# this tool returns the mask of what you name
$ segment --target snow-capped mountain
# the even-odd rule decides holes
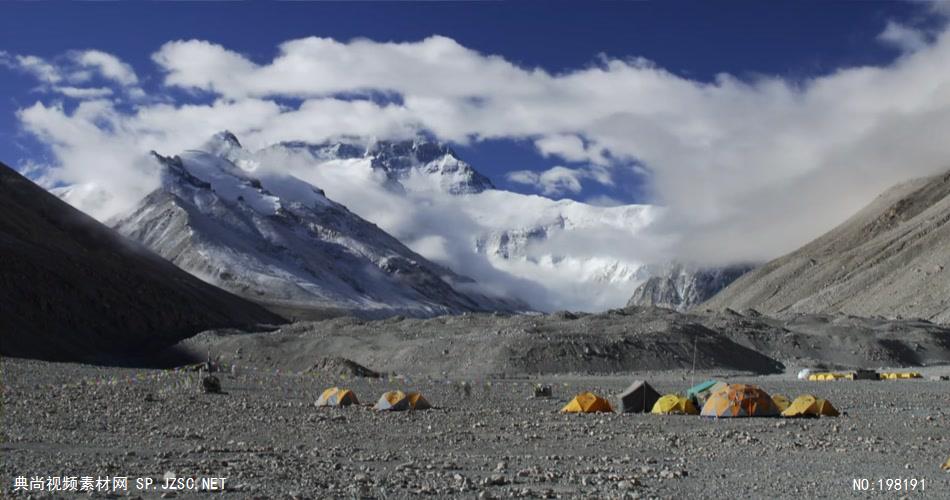
[[[388,187],[398,190],[406,188],[405,184],[411,177],[425,178],[438,188],[452,194],[467,194],[478,193],[495,188],[488,178],[475,170],[467,163],[458,158],[457,154],[445,144],[423,139],[396,141],[373,141],[361,142],[357,138],[344,142],[327,142],[319,144],[300,142],[283,142],[255,153],[254,158],[279,162],[283,156],[308,155],[318,161],[345,160],[359,160],[368,161],[370,168],[384,178]]]
[[[564,308],[594,310],[624,306],[632,290],[646,278],[636,251],[638,236],[657,216],[659,208],[646,205],[604,207],[495,189],[492,183],[443,143],[422,139],[393,142],[351,139],[323,143],[283,142],[251,153],[238,147],[221,153],[248,171],[278,169],[325,188],[330,196],[377,224],[426,257],[504,289],[519,291],[535,308],[551,310]]]
[[[161,188],[148,195],[132,213],[113,224],[119,232],[141,242],[180,267],[209,282],[240,295],[289,310],[341,309],[381,315],[396,314],[428,315],[483,310],[510,310],[520,308],[516,302],[490,298],[476,291],[476,282],[423,258],[375,225],[328,198],[319,188],[285,173],[262,169],[253,173],[234,165],[251,157],[231,133],[220,133],[202,147],[171,158],[152,153],[161,167]]]
[[[649,276],[634,292],[626,305],[631,306],[657,306],[682,311],[686,310],[709,299],[744,274],[754,268],[748,265],[738,265],[718,268],[702,267],[677,263],[660,266],[648,266],[643,270],[645,275]]]

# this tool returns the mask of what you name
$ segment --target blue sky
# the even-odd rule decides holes
[[[268,64],[284,41],[315,35],[344,42],[361,36],[376,41],[417,41],[438,33],[482,54],[500,55],[513,64],[526,68],[541,67],[554,75],[595,65],[600,53],[615,59],[642,57],[676,75],[698,82],[712,82],[720,72],[751,80],[771,74],[792,83],[850,67],[890,64],[902,51],[876,40],[890,21],[925,29],[937,23],[923,5],[907,2],[626,2],[592,3],[523,2],[518,4],[478,2],[372,3],[125,3],[3,3],[0,7],[0,49],[8,54],[33,55],[52,61],[71,50],[97,49],[114,55],[132,66],[147,94],[169,96],[177,102],[210,102],[213,96],[162,86],[163,76],[150,56],[168,41],[193,38],[217,43],[260,64]],[[28,74],[0,67],[0,160],[16,165],[56,163],[56,158],[32,135],[24,131],[14,113],[37,102],[63,102],[67,110],[76,105],[72,100],[36,91],[37,81]],[[584,163],[539,154],[530,138],[514,137],[486,140],[458,147],[463,156],[502,187],[525,192],[538,192],[536,187],[509,181],[504,174],[514,170],[542,171],[559,164],[574,168]],[[584,181],[582,191],[552,193],[584,200],[603,195],[628,203],[650,200],[639,175],[616,168],[612,185]]]

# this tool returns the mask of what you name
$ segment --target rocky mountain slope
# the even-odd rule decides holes
[[[950,322],[950,186],[950,172],[935,176],[909,181],[887,190],[866,207],[834,229],[794,252],[770,262],[740,278],[700,307],[711,309],[731,308],[736,309],[754,308],[764,313],[839,312],[862,316],[917,317],[943,323]]]
[[[0,351],[3,355],[58,360],[105,362],[124,362],[168,346],[184,338],[209,328],[284,322],[281,318],[255,305],[196,279],[143,247],[130,241],[65,203],[4,165],[0,164],[0,331]]]
[[[752,266],[740,265],[717,268],[710,268],[673,263],[665,266],[649,266],[645,271],[649,276],[634,292],[626,306],[657,306],[684,312],[694,306],[707,300],[741,276],[750,270]]]
[[[478,293],[474,281],[426,260],[381,229],[327,198],[321,190],[287,174],[261,171],[250,174],[227,159],[241,151],[241,145],[232,134],[218,134],[202,148],[173,157],[154,155],[162,168],[162,187],[145,198],[133,212],[113,224],[118,231],[144,244],[183,269],[226,290],[297,315],[312,317],[313,312],[354,311],[375,316],[396,314],[423,315],[520,308],[520,304],[490,298]]]

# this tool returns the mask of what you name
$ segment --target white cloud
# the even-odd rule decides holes
[[[147,149],[142,149],[141,144],[122,129],[122,118],[106,100],[82,101],[69,116],[60,105],[47,106],[39,102],[17,112],[18,118],[28,130],[49,145],[59,163],[43,177],[47,185],[60,183],[81,185],[83,189],[96,192],[95,196],[85,196],[81,208],[101,220],[127,209],[158,186],[157,174],[146,160]]]
[[[131,86],[138,84],[138,78],[135,72],[130,65],[122,61],[114,55],[104,52],[96,50],[85,50],[73,54],[73,57],[77,64],[83,67],[95,69],[105,79],[114,81],[123,86]]]
[[[582,188],[581,180],[589,175],[581,169],[573,169],[561,166],[556,166],[539,173],[525,170],[509,172],[506,177],[511,182],[534,186],[545,195],[555,196],[567,193],[575,194],[581,192]]]
[[[364,39],[342,42],[319,37],[283,42],[274,60],[257,62],[219,45],[196,40],[167,42],[153,56],[169,86],[209,92],[218,99],[207,105],[143,104],[127,115],[113,111],[111,122],[118,132],[100,131],[104,142],[117,141],[138,149],[173,153],[225,127],[234,131],[252,148],[283,140],[319,140],[346,134],[401,138],[426,129],[441,138],[468,143],[486,138],[515,138],[532,140],[541,153],[587,164],[582,167],[511,173],[510,180],[530,183],[549,193],[583,193],[584,182],[615,183],[614,169],[637,164],[650,171],[648,190],[668,209],[666,219],[654,227],[653,241],[669,242],[673,250],[663,254],[712,263],[767,259],[794,248],[846,218],[888,186],[904,179],[946,169],[950,142],[943,140],[950,130],[950,36],[945,30],[918,44],[910,34],[892,31],[886,38],[908,49],[901,57],[886,65],[845,68],[804,80],[788,81],[778,77],[738,78],[724,74],[709,82],[687,79],[641,59],[601,59],[591,66],[552,74],[542,69],[520,67],[500,57],[477,52],[438,35],[417,42],[380,43]],[[391,104],[339,99],[338,93],[387,92],[402,97]],[[54,109],[49,122],[62,121],[63,134],[97,125]],[[49,106],[20,117],[30,129],[54,129],[53,124],[37,125],[33,116]],[[303,103],[290,106],[278,104],[274,97],[301,97]],[[60,150],[64,154],[86,148],[78,140],[69,140],[74,150]],[[44,132],[51,141],[61,140],[55,132]],[[63,164],[75,161],[60,155]]]
[[[114,95],[113,89],[103,86],[81,87],[77,84],[89,84],[97,75],[108,84],[117,84],[130,97],[137,100],[145,96],[141,88],[137,87],[138,79],[131,66],[123,62],[113,55],[96,50],[72,51],[68,55],[56,58],[53,62],[34,55],[14,55],[0,50],[0,65],[12,69],[31,75],[41,84],[36,90],[58,94],[78,100],[97,99]]]
[[[89,88],[85,88],[66,86],[55,86],[53,90],[66,96],[78,99],[96,99],[111,96],[113,93],[112,89],[105,87]]]
[[[62,80],[62,76],[57,68],[42,58],[31,55],[13,55],[4,51],[0,51],[0,66],[4,66],[11,69],[22,71],[31,75],[43,84],[55,84]]]
[[[542,137],[536,140],[534,144],[540,153],[545,156],[557,156],[572,162],[588,162],[602,165],[607,163],[607,159],[604,156],[602,150],[593,145],[585,145],[584,141],[576,135],[564,134],[556,134]]]
[[[580,180],[583,176],[582,172],[578,170],[560,166],[556,166],[542,172],[538,179],[544,195],[556,195],[568,192],[575,193],[579,193],[582,188]]]
[[[246,77],[255,70],[255,65],[240,55],[230,51],[219,45],[199,40],[169,42],[163,45],[160,50],[152,55],[152,60],[168,72],[165,81],[167,85],[211,90],[227,95],[231,95],[230,89],[240,84],[239,80]]]
[[[216,44],[198,40],[168,42],[153,55],[153,60],[167,72],[166,84],[214,91],[230,97],[287,95],[301,97],[320,97],[342,92],[373,89],[392,90],[427,98],[440,97],[467,98],[503,91],[509,94],[532,91],[537,84],[530,75],[499,57],[484,56],[445,37],[433,36],[420,42],[400,43],[379,43],[361,38],[344,44],[331,39],[312,37],[289,41],[280,45],[280,54],[268,65],[258,65],[239,54]],[[473,70],[481,71],[479,79],[471,79]]]
[[[626,204],[621,200],[605,195],[596,195],[585,200],[585,203],[595,206],[609,207],[620,206]]]
[[[911,52],[923,49],[927,44],[927,38],[924,32],[897,22],[890,19],[883,31],[878,36],[878,40],[894,46],[902,51]]]
[[[527,170],[513,171],[506,174],[506,178],[512,182],[535,187],[545,195],[558,196],[569,193],[574,194],[580,193],[583,189],[582,180],[587,179],[592,179],[603,185],[613,185],[610,169],[603,166],[594,165],[589,167],[573,168],[562,166],[556,166],[540,172],[535,172]]]
[[[528,170],[509,171],[506,175],[506,178],[510,181],[516,183],[533,186],[538,184],[540,175],[538,173]]]

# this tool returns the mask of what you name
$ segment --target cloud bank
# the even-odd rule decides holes
[[[509,179],[535,186],[540,193],[577,195],[587,183],[615,183],[617,169],[647,169],[653,201],[666,207],[665,218],[653,226],[653,240],[670,244],[665,255],[709,264],[768,259],[789,251],[845,219],[885,188],[906,178],[936,173],[950,166],[950,55],[950,35],[945,31],[924,36],[903,25],[884,25],[878,41],[899,46],[902,54],[888,65],[846,68],[800,81],[770,75],[745,80],[725,73],[708,82],[681,77],[648,60],[595,57],[589,66],[559,73],[519,66],[498,55],[480,53],[441,35],[406,43],[384,43],[360,38],[346,42],[316,37],[285,41],[271,60],[257,61],[220,45],[200,40],[171,41],[151,55],[162,77],[153,101],[136,104],[130,111],[119,111],[106,91],[65,89],[85,69],[122,88],[141,82],[128,65],[92,50],[68,59],[66,72],[41,60],[3,53],[3,65],[28,71],[53,90],[86,101],[71,111],[53,102],[39,102],[18,112],[23,126],[51,145],[58,161],[51,172],[59,182],[98,182],[115,197],[150,178],[148,173],[138,173],[131,153],[153,149],[170,154],[194,146],[218,130],[230,128],[252,149],[285,140],[321,141],[346,134],[401,139],[423,131],[462,144],[495,138],[529,139],[543,156],[583,166],[559,166],[543,172],[511,172]],[[183,89],[204,99],[186,104],[159,99],[170,88]],[[128,201],[117,199],[93,211],[106,218]]]

